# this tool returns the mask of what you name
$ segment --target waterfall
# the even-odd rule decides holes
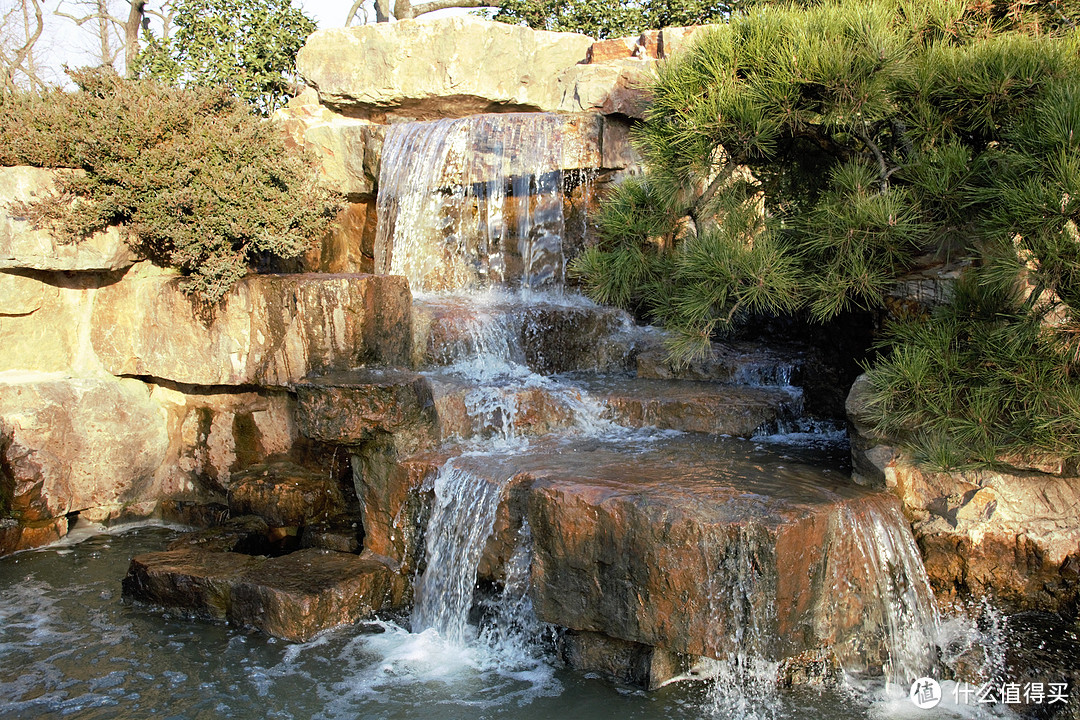
[[[380,220],[376,241],[376,272],[406,276],[415,292],[488,286],[515,285],[532,289],[561,284],[563,277],[562,238],[564,234],[561,117],[544,113],[509,113],[393,125],[388,128],[383,149],[377,210]]]
[[[937,660],[936,641],[940,622],[931,587],[911,530],[893,502],[871,497],[856,505],[844,504],[832,517],[833,546],[829,549],[826,579],[819,612],[820,636],[830,638],[848,669],[881,673],[889,681],[904,686],[932,671]],[[859,631],[844,637],[834,630],[837,618],[861,616],[861,623],[849,622],[848,627]]]
[[[455,466],[452,459],[440,469],[434,481],[435,502],[425,535],[426,568],[416,583],[412,619],[412,629],[416,632],[432,628],[450,643],[463,644],[468,638],[467,627],[479,563],[486,542],[492,533],[497,507],[509,478],[501,482],[492,481]]]

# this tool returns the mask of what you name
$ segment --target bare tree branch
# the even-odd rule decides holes
[[[26,76],[31,88],[44,86],[33,67],[32,58],[33,47],[42,35],[44,22],[40,0],[22,0],[22,6],[23,22],[26,40],[24,44],[15,50],[11,59],[3,68],[4,86],[8,92],[13,92],[18,89],[15,80],[16,72],[20,71]],[[34,20],[33,31],[30,21],[30,4],[33,8]]]
[[[349,10],[344,25],[346,27],[350,27],[352,21],[360,10],[365,0],[354,0],[354,1]]]

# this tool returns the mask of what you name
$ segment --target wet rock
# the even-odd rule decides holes
[[[439,466],[446,460],[446,456],[435,453],[407,456],[400,452],[391,438],[383,437],[363,448],[361,454],[354,455],[352,463],[356,493],[362,507],[365,551],[386,558],[403,576],[410,577],[417,572],[422,551],[423,531],[430,508],[431,483]]]
[[[194,548],[181,548],[167,551],[137,555],[132,560],[122,584],[124,597],[194,614],[199,616],[221,619],[226,617],[232,601],[233,587],[247,571],[264,563],[265,558],[230,552],[215,552]]]
[[[13,207],[12,203],[27,202],[52,194],[55,190],[56,173],[76,171],[61,171],[30,167],[2,167],[0,171],[0,268],[15,268],[45,271],[73,271],[106,272],[127,268],[135,262],[135,255],[123,240],[117,228],[113,227],[76,243],[63,243],[48,229],[36,228]]]
[[[331,107],[356,109],[375,115],[391,112],[413,118],[454,117],[501,110],[556,110],[561,100],[557,78],[560,71],[582,61],[594,40],[584,35],[535,31],[525,27],[484,21],[467,15],[433,20],[413,20],[318,31],[309,38],[297,57],[298,72],[310,85],[318,89],[321,101]]]
[[[359,517],[345,515],[325,521],[315,522],[304,527],[301,537],[301,547],[308,548],[318,548],[347,553],[358,553],[362,550],[361,539],[363,532]]]
[[[228,614],[230,622],[259,629],[273,636],[299,642],[307,641],[322,631],[372,616],[380,610],[400,607],[404,593],[404,579],[376,560],[351,554],[308,548],[251,566],[233,583]]]
[[[640,456],[594,451],[576,460],[564,449],[569,465],[537,459],[528,498],[528,518],[534,543],[533,602],[539,619],[576,630],[592,632],[688,655],[722,657],[740,647],[735,637],[766,657],[780,659],[830,646],[845,668],[879,673],[889,657],[889,639],[883,635],[888,591],[879,587],[866,537],[873,533],[898,533],[890,541],[902,546],[904,529],[895,520],[899,505],[888,494],[868,492],[798,464],[793,458],[769,468],[769,478],[725,476],[724,446],[682,440]],[[912,543],[908,556],[887,561],[918,588],[918,554]],[[929,587],[922,591],[923,612],[929,615]],[[518,458],[515,464],[528,467],[530,461]]]
[[[234,288],[208,324],[201,319],[176,278],[142,277],[102,288],[95,298],[92,322],[92,346],[106,368],[116,375],[142,375],[195,385],[284,385],[314,373],[357,367],[365,363],[401,363],[409,354],[410,293],[403,278],[368,275],[327,275],[303,274],[282,276],[255,275],[244,278]]]
[[[451,298],[434,300],[425,299],[414,303],[413,343],[415,367],[452,365],[484,354],[496,362],[509,361],[527,365],[534,372],[549,374],[579,370],[595,370],[601,372],[619,372],[631,368],[636,344],[640,338],[627,314],[619,309],[582,305],[562,305],[540,302],[527,305],[497,302],[480,305]]]
[[[735,386],[713,383],[632,379],[626,378],[613,382],[609,381],[588,383],[589,392],[607,406],[606,416],[618,424],[635,428],[648,427],[740,437],[747,437],[780,421],[796,415],[801,405],[801,396],[789,390]]]
[[[638,686],[650,690],[657,689],[686,673],[690,666],[690,658],[638,643],[622,640],[591,632],[580,632],[569,630],[560,634],[558,644],[559,655],[568,666],[581,672],[594,673],[610,681]]]
[[[163,521],[204,529],[215,527],[229,519],[229,509],[225,503],[212,500],[173,497],[163,499],[159,506],[159,512]]]
[[[678,366],[669,361],[669,354],[658,338],[636,355],[636,373],[639,378],[652,379],[729,382],[749,385],[780,386],[792,385],[793,376],[804,360],[799,350],[779,351],[763,347],[759,344],[742,342],[712,343],[710,350],[704,356]]]
[[[13,518],[0,519],[0,556],[20,551],[40,547],[58,541],[68,533],[69,522],[66,516],[42,521],[23,523]]]
[[[900,499],[923,553],[928,573],[940,602],[947,603],[963,598],[990,596],[1008,610],[1074,611],[1080,604],[1080,523],[1074,509],[1080,505],[1080,478],[1020,469],[935,472],[920,468],[891,440],[874,434],[867,405],[871,390],[864,375],[852,386],[847,405],[850,423],[853,471],[866,483],[884,486]],[[1016,464],[1035,465],[1054,471],[1068,470],[1067,464],[1048,458],[1014,458]]]
[[[444,440],[456,438],[466,439],[475,437],[538,436],[571,424],[575,415],[566,398],[546,388],[480,388],[451,376],[441,378],[434,375],[431,380],[439,437]]]
[[[112,510],[154,499],[157,495],[155,475],[165,459],[169,443],[165,421],[144,384],[135,380],[108,378],[60,378],[38,375],[19,375],[0,379],[0,434],[4,435],[1,464],[9,478],[7,508],[24,526],[63,517],[70,513],[98,509]]]
[[[347,445],[359,444],[380,433],[424,433],[434,424],[432,395],[427,380],[418,374],[407,371],[375,368],[306,379],[294,386],[298,399],[297,420],[302,432],[308,437],[322,442]]]
[[[341,514],[345,508],[345,501],[336,477],[323,472],[316,472],[288,463],[276,463],[267,465],[256,466],[233,476],[227,497],[232,516],[256,515],[273,527],[288,527],[303,526]]]
[[[240,553],[248,555],[258,555],[267,554],[270,541],[270,527],[263,518],[252,515],[229,518],[216,526],[185,534],[168,544],[167,550],[195,549],[210,552],[221,552]]]

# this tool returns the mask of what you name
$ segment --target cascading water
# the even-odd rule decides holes
[[[437,405],[465,383],[462,403],[474,454],[495,453],[513,440],[515,449],[492,463],[500,470],[472,473],[451,460],[440,470],[434,484],[434,509],[426,531],[427,567],[417,582],[413,630],[432,628],[455,643],[470,637],[467,621],[475,587],[477,567],[507,478],[530,463],[543,468],[546,450],[529,450],[529,428],[543,403],[562,406],[561,433],[569,438],[609,437],[618,431],[599,402],[577,380],[540,375],[527,365],[533,361],[523,342],[550,332],[530,319],[528,308],[552,299],[531,294],[536,288],[560,288],[564,266],[560,117],[542,114],[508,114],[392,126],[386,136],[380,181],[377,265],[381,272],[405,275],[440,329],[429,355]],[[842,510],[832,520],[837,559],[826,571],[855,575],[828,577],[817,615],[818,635],[861,646],[844,657],[852,671],[876,668],[897,681],[932,667],[935,624],[929,588],[910,535],[903,525],[875,510]],[[717,687],[729,688],[713,698],[718,709],[744,717],[759,715],[768,706],[778,665],[774,640],[777,568],[763,566],[771,536],[752,522],[726,541],[708,581],[710,610],[727,635],[715,638]],[[802,390],[792,387],[794,361],[750,358],[735,364],[728,382],[743,387],[777,389],[781,407],[775,418],[759,427],[758,436],[767,441],[792,432],[821,436],[822,427],[803,419]],[[874,606],[863,625],[851,621],[834,631],[829,618]],[[554,302],[579,304],[585,301],[561,294]],[[842,635],[858,625],[854,639]]]
[[[477,567],[486,542],[492,531],[497,508],[508,478],[501,482],[494,482],[458,467],[451,461],[441,468],[433,484],[435,502],[426,533],[426,568],[415,584],[412,623],[415,632],[433,628],[448,642],[462,644],[468,639],[468,618],[477,577]]]
[[[563,216],[561,118],[554,114],[530,113],[526,114],[484,115],[390,126],[384,142],[378,206],[379,224],[375,247],[377,272],[407,276],[414,291],[448,290],[489,285],[517,286],[533,289],[561,284],[563,273],[562,241],[565,225]]]

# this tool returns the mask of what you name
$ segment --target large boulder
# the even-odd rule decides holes
[[[209,321],[201,317],[191,299],[181,291],[178,278],[155,276],[136,278],[102,288],[95,298],[92,322],[92,347],[107,370],[116,375],[148,376],[193,385],[246,385],[283,386],[314,373],[357,367],[367,363],[402,363],[408,360],[411,295],[404,278],[386,276],[301,274],[295,275],[254,275],[241,279]]]
[[[46,271],[86,271],[99,272],[121,270],[133,264],[136,257],[114,227],[76,243],[62,243],[47,229],[34,227],[17,209],[15,205],[54,193],[57,172],[70,172],[31,167],[0,167],[0,268],[16,268]]]
[[[584,60],[593,40],[585,35],[536,31],[526,27],[490,22],[463,15],[435,20],[413,20],[316,31],[297,55],[298,71],[318,91],[322,102],[334,108],[354,108],[377,114],[393,110],[417,119],[460,116],[500,110],[558,110],[562,94],[558,81],[559,72]]]
[[[24,526],[51,521],[75,512],[105,517],[132,505],[145,505],[146,514],[153,509],[157,493],[155,477],[166,456],[170,441],[164,415],[150,397],[147,386],[137,380],[108,378],[84,379],[0,374],[0,426],[5,427],[0,464],[9,478],[7,503],[10,513]]]
[[[1066,462],[1042,456],[1000,458],[1003,467],[996,469],[938,472],[921,467],[899,447],[898,441],[874,433],[866,410],[871,387],[862,375],[849,392],[847,408],[851,425],[853,470],[862,483],[883,485],[899,498],[924,556],[926,568],[940,602],[949,603],[959,599],[989,596],[1009,610],[1075,611],[1080,605],[1080,522],[1075,509],[1080,506],[1080,478]]]

